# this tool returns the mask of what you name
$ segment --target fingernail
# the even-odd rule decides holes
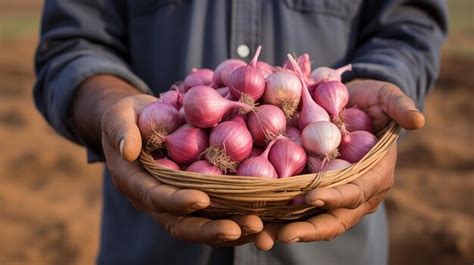
[[[418,113],[423,114],[420,110],[416,109],[411,109],[408,111],[413,112],[414,112]]]
[[[289,241],[287,242],[289,243],[294,243],[299,241],[301,240],[297,237]]]
[[[318,207],[322,207],[326,204],[325,203],[323,200],[317,199],[318,200],[311,201],[310,204]]]
[[[189,207],[189,211],[192,212],[199,210],[206,207],[208,205],[204,202],[197,202],[193,204]]]
[[[232,241],[238,239],[239,237],[238,235],[234,236],[225,235],[223,234],[219,234],[217,237],[219,240],[224,242],[228,241]]]
[[[119,143],[119,149],[121,157],[123,158],[124,147],[125,143],[125,139],[123,138],[122,138]]]

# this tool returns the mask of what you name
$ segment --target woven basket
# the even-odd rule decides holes
[[[199,213],[209,218],[224,218],[236,214],[256,214],[266,221],[281,222],[300,219],[320,213],[325,210],[314,206],[289,204],[291,200],[317,187],[332,187],[343,184],[349,183],[372,168],[379,160],[383,158],[389,149],[396,141],[402,129],[393,122],[379,135],[379,141],[366,155],[363,159],[349,167],[340,170],[300,175],[282,179],[263,179],[256,177],[233,176],[229,175],[219,176],[205,175],[191,172],[170,170],[159,166],[148,152],[142,151],[140,159],[144,167],[149,173],[160,181],[167,184],[182,188],[198,189],[205,192],[211,197],[211,205]]]

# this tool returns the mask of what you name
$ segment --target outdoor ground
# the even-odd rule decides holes
[[[31,89],[34,80],[33,67],[33,56],[36,43],[41,3],[36,0],[0,0],[0,219],[0,265],[21,264],[92,264],[98,247],[99,219],[101,203],[101,164],[87,165],[84,150],[57,136],[39,115],[33,105]],[[452,13],[451,35],[443,51],[441,77],[426,101],[427,126],[421,130],[409,133],[400,144],[396,183],[387,199],[390,220],[391,252],[391,264],[472,264],[474,260],[474,153],[473,149],[474,111],[474,23],[473,19],[474,3],[470,0],[448,1]]]

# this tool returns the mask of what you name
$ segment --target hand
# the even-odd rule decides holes
[[[257,216],[245,216],[235,217],[230,220],[218,220],[214,221],[204,218],[189,216],[191,212],[209,207],[210,199],[204,192],[190,189],[181,189],[161,183],[146,172],[137,159],[142,148],[142,140],[136,123],[138,115],[147,104],[156,101],[155,97],[138,93],[135,89],[122,89],[128,85],[121,81],[108,82],[111,77],[107,77],[105,81],[94,78],[83,85],[79,91],[75,106],[76,120],[89,119],[90,124],[95,124],[90,120],[101,115],[101,123],[102,147],[114,186],[128,198],[135,207],[147,213],[151,216],[175,238],[190,241],[222,246],[227,246],[243,244],[251,241],[254,233],[260,232],[263,228],[263,222]],[[81,103],[81,96],[86,100],[93,98],[102,98],[111,103],[106,107],[100,106],[103,102],[95,102],[95,104]],[[102,109],[104,114],[100,115],[89,113],[84,116],[84,111],[89,111],[94,108]],[[117,87],[122,87],[121,91],[116,90]],[[114,100],[111,100],[111,94],[114,94]],[[105,94],[96,95],[101,92]]]
[[[397,155],[397,148],[393,145],[382,160],[366,173],[350,183],[331,188],[317,188],[307,193],[305,200],[308,205],[322,206],[328,210],[326,213],[312,217],[305,221],[294,222],[286,225],[265,224],[264,230],[256,236],[254,241],[257,248],[264,249],[270,249],[276,240],[287,243],[302,241],[302,242],[328,240],[332,239],[344,233],[360,221],[365,215],[375,212],[388,190],[392,187],[394,180],[394,172]],[[347,84],[350,96],[349,106],[356,105],[370,115],[376,129],[383,129],[393,119],[403,128],[411,130],[423,127],[425,119],[422,113],[416,109],[415,104],[397,87],[390,83],[372,80],[356,80]]]

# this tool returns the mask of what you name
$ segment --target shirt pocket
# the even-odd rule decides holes
[[[145,16],[151,14],[161,8],[170,7],[177,7],[175,8],[181,7],[187,4],[193,0],[128,0],[128,7],[130,18],[134,19],[133,18]]]
[[[283,0],[286,5],[291,9],[301,12],[308,13],[319,13],[339,17],[344,19],[353,17],[356,13],[359,8],[360,8],[361,0]]]

